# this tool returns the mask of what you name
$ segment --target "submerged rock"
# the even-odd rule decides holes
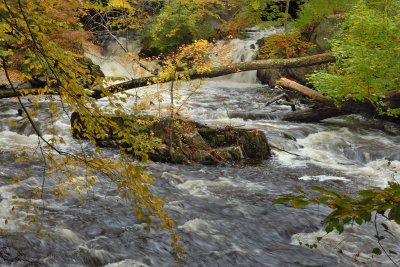
[[[264,133],[255,129],[240,129],[232,127],[218,128],[212,128],[205,125],[190,121],[176,120],[172,123],[171,118],[166,118],[158,119],[150,115],[134,116],[124,120],[120,117],[112,116],[107,117],[118,124],[119,127],[128,127],[132,129],[132,135],[147,134],[155,137],[159,139],[160,143],[154,146],[154,151],[149,154],[150,159],[154,161],[181,163],[199,163],[208,165],[223,164],[233,164],[245,161],[246,162],[257,163],[269,158],[271,154],[267,139]],[[111,147],[122,146],[128,150],[129,146],[115,134],[115,129],[110,128],[106,130],[107,134],[102,137],[96,137],[92,138],[98,146],[107,147]],[[79,113],[75,112],[71,116],[71,123],[74,137],[79,138],[90,138],[90,134],[85,127],[85,124]],[[151,122],[145,125],[141,123],[144,119]]]

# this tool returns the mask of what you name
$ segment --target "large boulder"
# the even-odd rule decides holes
[[[190,121],[176,120],[172,123],[171,119],[167,118],[158,119],[149,115],[143,116],[134,116],[125,120],[120,117],[114,116],[106,116],[120,127],[128,127],[135,128],[132,132],[133,136],[140,134],[147,134],[158,138],[160,141],[149,155],[150,159],[154,161],[181,163],[190,163],[194,162],[208,165],[223,164],[228,165],[243,162],[257,163],[269,158],[271,154],[267,139],[264,133],[255,129],[240,129],[232,127],[216,128],[212,128],[205,125]],[[108,134],[100,138],[96,137],[93,138],[98,146],[107,147],[119,147],[130,148],[127,144],[121,141],[114,129],[110,128],[106,130]],[[85,127],[84,121],[79,113],[75,112],[71,116],[71,124],[74,137],[79,138],[88,138],[90,134]],[[142,121],[144,120],[151,121],[143,127]]]
[[[317,52],[322,53],[328,51],[332,48],[331,43],[332,40],[335,36],[339,29],[340,23],[344,20],[343,16],[335,15],[325,17],[313,27],[310,27],[311,31],[302,34],[309,36],[309,41],[315,43],[317,47]]]
[[[311,74],[324,68],[321,64],[320,66],[314,65],[316,66],[300,67],[296,68],[278,69],[266,69],[257,71],[257,77],[261,82],[263,84],[267,84],[272,87],[276,86],[276,83],[280,78],[285,77],[289,79],[294,80],[300,83],[300,84],[309,85],[307,78],[307,75]]]

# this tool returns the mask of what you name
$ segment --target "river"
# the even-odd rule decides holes
[[[274,151],[274,156],[260,165],[229,167],[155,163],[145,165],[155,178],[154,192],[166,201],[166,209],[175,221],[188,255],[179,265],[173,258],[167,233],[153,229],[145,231],[145,224],[135,219],[128,203],[120,198],[113,184],[104,179],[94,184],[86,202],[82,202],[75,195],[59,200],[52,197],[46,205],[45,216],[40,217],[40,225],[46,234],[36,234],[37,227],[25,226],[26,219],[35,215],[22,205],[13,210],[14,201],[27,202],[33,187],[42,185],[42,164],[34,160],[19,163],[16,159],[26,147],[34,151],[38,139],[17,113],[15,100],[0,100],[0,213],[1,217],[0,262],[2,266],[266,266],[392,266],[387,256],[374,256],[371,249],[377,246],[372,225],[348,227],[342,235],[330,232],[314,250],[303,245],[316,243],[316,237],[324,235],[320,221],[330,212],[326,207],[309,206],[303,209],[294,209],[285,205],[272,205],[272,201],[281,194],[293,192],[298,185],[306,189],[314,185],[350,192],[362,188],[384,187],[388,181],[400,179],[400,130],[397,125],[353,115],[330,119],[318,124],[288,123],[279,119],[284,112],[291,112],[289,107],[276,104],[266,107],[265,102],[280,91],[258,83],[254,72],[246,72],[204,81],[185,107],[192,119],[210,125],[222,127],[227,125],[254,128],[264,131],[270,142],[276,146],[299,155],[295,156],[282,151]],[[248,60],[254,57],[253,45],[259,36],[254,32],[247,40],[233,40],[235,60]],[[67,143],[62,149],[73,152],[81,148],[70,135],[68,117],[62,117],[54,124]],[[262,112],[271,113],[271,120],[246,120],[228,117],[230,111]],[[393,236],[388,235],[383,244],[391,250],[400,251],[398,239],[400,231],[396,223],[388,223]],[[115,151],[106,149],[106,156],[115,157]],[[9,121],[19,121],[18,126],[10,126]],[[49,116],[44,108],[40,118]],[[20,177],[20,183],[13,183],[14,177]],[[46,125],[42,125],[42,133],[47,134]],[[91,144],[84,144],[86,148],[91,148]]]

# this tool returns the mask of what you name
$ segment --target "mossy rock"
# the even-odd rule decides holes
[[[198,163],[207,165],[226,164],[234,164],[244,161],[259,162],[270,157],[271,154],[267,139],[263,132],[253,129],[239,129],[231,127],[221,128],[215,129],[192,121],[176,120],[172,121],[168,118],[164,118],[159,120],[152,116],[148,115],[133,115],[125,119],[115,116],[106,116],[118,125],[118,127],[129,127],[132,131],[132,135],[147,134],[155,137],[160,140],[160,145],[154,147],[154,151],[149,154],[150,159],[154,161],[177,163]],[[109,134],[100,138],[93,138],[98,146],[105,147],[127,147],[115,133],[115,129],[108,125],[109,128],[105,131]],[[88,133],[85,128],[85,124],[79,113],[75,112],[71,115],[71,123],[73,131],[73,136],[77,138],[86,138]],[[145,120],[153,122],[145,125],[138,124],[139,120]],[[171,126],[175,131],[170,132]],[[79,127],[74,127],[74,125],[79,125]]]
[[[265,159],[268,159],[271,155],[270,147],[269,147],[267,139],[264,133],[255,129],[241,129],[230,127],[220,129],[204,128],[198,130],[201,135],[212,148],[219,148],[223,147],[236,146],[240,147],[243,156],[233,155],[233,160],[238,160],[238,158],[250,160],[255,161],[261,161]]]
[[[318,52],[321,53],[331,50],[331,42],[334,37],[338,31],[340,23],[345,19],[341,16],[332,15],[330,16],[324,17],[321,21],[317,23],[310,34],[310,41],[315,43],[317,46]]]

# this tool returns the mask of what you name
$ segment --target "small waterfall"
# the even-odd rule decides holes
[[[250,28],[247,33],[248,37],[245,39],[234,39],[230,41],[228,45],[234,47],[231,53],[232,57],[232,63],[248,62],[256,59],[256,53],[259,48],[257,42],[261,38],[277,33],[277,29],[272,29],[260,30],[257,28]],[[253,84],[258,83],[257,72],[256,70],[252,71],[249,71],[232,74],[225,76],[221,79],[233,81],[243,83],[248,83]]]
[[[99,65],[106,77],[117,77],[126,80],[142,77],[148,76],[153,75],[139,65],[136,61],[139,59],[138,54],[140,50],[140,41],[136,39],[126,42],[125,38],[120,37],[116,40],[109,42],[105,48],[103,55],[100,54],[96,51],[86,51],[85,55],[91,59],[95,64]]]
[[[108,43],[102,55],[95,51],[87,51],[86,54],[95,64],[99,65],[106,77],[119,77],[127,80],[152,75],[148,71],[144,69],[133,60],[138,59],[138,54],[140,50],[140,42],[137,40],[130,40],[126,42],[125,38],[120,37],[119,39]],[[257,28],[251,28],[246,32],[248,37],[245,39],[234,39],[228,42],[224,41],[220,41],[222,45],[230,48],[230,63],[248,62],[256,59],[256,53],[259,48],[257,42],[260,39],[266,36],[276,33],[280,29],[272,29],[260,30]],[[229,80],[235,82],[253,84],[258,83],[257,75],[257,71],[248,71],[227,75],[222,77],[214,78],[214,80]],[[152,63],[146,62],[147,65]]]

